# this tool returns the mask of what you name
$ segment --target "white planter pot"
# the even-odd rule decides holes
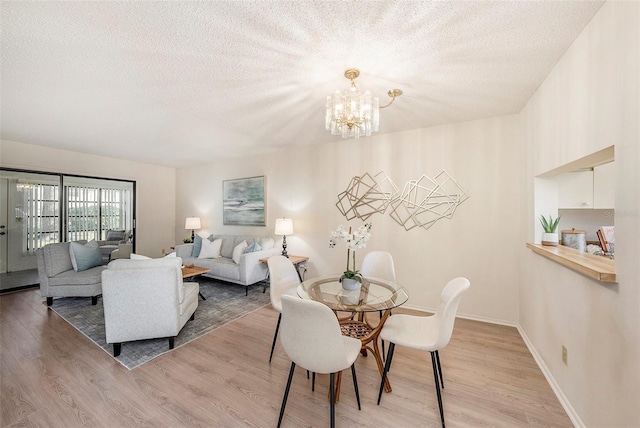
[[[557,246],[558,244],[558,234],[556,233],[543,233],[542,238],[541,244],[545,246]]]
[[[358,290],[361,284],[357,280],[350,278],[342,278],[341,282],[344,289],[349,291],[353,291]]]

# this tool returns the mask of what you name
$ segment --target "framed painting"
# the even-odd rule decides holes
[[[229,225],[254,226],[266,226],[265,211],[265,176],[258,177],[254,177],[230,180],[223,180],[223,225]]]

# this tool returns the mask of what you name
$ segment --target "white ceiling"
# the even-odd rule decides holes
[[[380,134],[519,112],[565,51],[600,7],[603,1],[335,1],[101,2],[0,2],[1,38],[1,139],[178,167],[229,157],[259,154],[289,147],[330,142],[339,139],[323,129],[326,95],[349,85],[342,72],[351,66],[361,69],[358,85],[380,97],[381,105],[389,101],[386,91],[398,87],[405,93],[392,106],[380,112]]]

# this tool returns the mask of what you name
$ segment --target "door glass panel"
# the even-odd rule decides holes
[[[60,179],[58,175],[4,170],[0,170],[0,184],[4,189],[0,194],[2,207],[0,217],[0,265],[5,273],[36,268],[35,250],[53,242],[60,242]]]

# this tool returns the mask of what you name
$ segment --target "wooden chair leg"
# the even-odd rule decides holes
[[[96,305],[97,305],[98,296],[92,296],[91,299],[91,305],[95,306]]]
[[[46,301],[47,306],[51,306],[53,302],[53,297],[48,297],[47,296]]]
[[[113,346],[113,351],[114,357],[118,357],[120,355],[121,351],[121,343],[114,343]]]
[[[296,366],[294,362],[292,362],[288,379],[287,384],[283,398],[278,422],[277,426],[278,428],[282,425],[281,424],[283,417],[289,392],[293,375],[294,374],[295,366]]]
[[[175,337],[169,337],[169,348],[170,350],[174,349]]]

